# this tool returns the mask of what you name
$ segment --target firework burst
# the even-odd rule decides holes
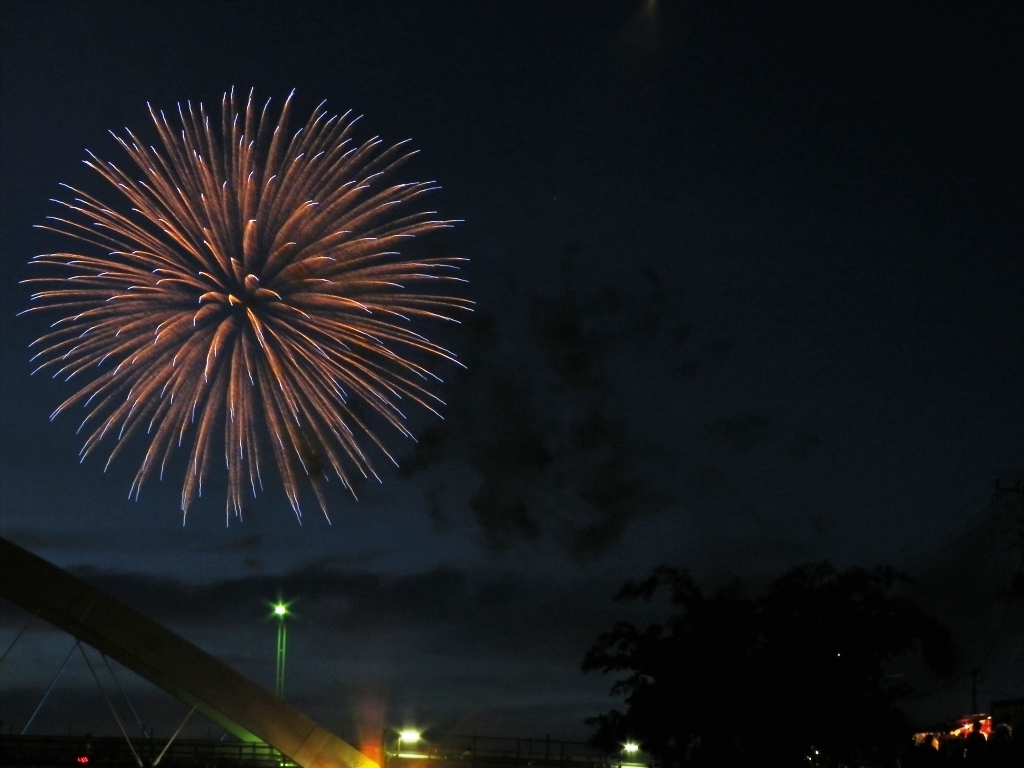
[[[460,258],[402,259],[397,249],[405,240],[453,225],[418,207],[422,196],[438,187],[432,182],[389,183],[390,174],[413,154],[404,142],[384,149],[378,137],[359,144],[350,138],[355,120],[329,116],[320,104],[303,128],[288,136],[291,95],[275,120],[250,97],[239,111],[233,91],[223,97],[220,130],[200,105],[178,105],[179,127],[149,108],[163,149],[145,145],[129,130],[115,137],[137,167],[138,178],[90,153],[86,164],[117,189],[130,209],[122,212],[71,186],[72,202],[57,201],[67,212],[44,226],[92,247],[84,251],[43,254],[32,262],[58,271],[26,282],[42,284],[29,311],[54,310],[62,315],[37,342],[39,367],[58,377],[87,380],[50,418],[75,405],[85,406],[83,459],[108,437],[114,440],[107,467],[134,435],[148,435],[148,446],[129,493],[137,498],[143,483],[157,470],[161,478],[174,449],[191,442],[181,501],[184,515],[201,491],[223,431],[228,513],[240,514],[246,485],[255,493],[263,486],[261,468],[271,453],[292,508],[300,516],[300,488],[307,480],[327,515],[323,481],[332,473],[351,491],[354,474],[378,477],[367,449],[372,445],[393,461],[377,431],[385,424],[411,438],[402,407],[411,402],[435,413],[442,402],[430,389],[441,380],[425,366],[437,358],[456,362],[453,354],[413,330],[423,320],[453,321],[452,311],[470,309],[471,301],[451,295]]]

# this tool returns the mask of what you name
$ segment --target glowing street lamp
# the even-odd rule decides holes
[[[632,741],[628,741],[621,744],[622,754],[619,761],[619,768],[647,768],[644,762],[638,762],[640,750],[640,745],[636,742]]]
[[[396,749],[396,757],[403,758],[422,759],[428,756],[424,754],[421,754],[415,750],[415,745],[419,743],[422,739],[422,732],[414,728],[404,728],[398,731]]]
[[[620,760],[620,765],[623,768],[642,768],[643,764],[636,762],[640,748],[639,743],[628,741],[622,744],[622,757]]]
[[[285,677],[286,643],[287,639],[285,619],[288,614],[288,605],[279,601],[273,605],[273,616],[278,619],[276,659],[275,691],[277,698],[283,700],[284,696]]]

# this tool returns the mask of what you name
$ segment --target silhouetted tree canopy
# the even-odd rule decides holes
[[[665,621],[641,627],[622,621],[600,636],[586,654],[582,667],[585,672],[626,673],[612,686],[612,694],[624,697],[625,712],[614,710],[587,721],[595,729],[594,742],[616,752],[626,739],[637,740],[662,766],[747,764],[751,758],[773,758],[777,764],[804,765],[816,749],[831,761],[868,760],[894,754],[907,724],[893,703],[910,689],[901,679],[886,677],[888,663],[900,654],[920,654],[935,673],[948,674],[954,665],[948,630],[894,590],[906,577],[893,570],[852,568],[839,572],[826,562],[799,566],[772,583],[763,597],[749,598],[737,583],[706,596],[687,572],[661,566],[642,583],[627,583],[615,597],[621,600],[650,599],[661,587],[669,590],[674,611]]]

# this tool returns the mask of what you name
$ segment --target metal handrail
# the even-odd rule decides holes
[[[589,743],[541,738],[514,738],[479,736],[460,734],[445,734],[431,737],[412,744],[392,744],[384,751],[388,768],[401,768],[412,763],[424,761],[458,762],[475,766],[571,766],[575,768],[639,768],[650,765],[649,756],[637,752],[628,756],[606,752]]]
[[[131,750],[123,738],[114,737],[52,736],[22,736],[0,735],[0,766],[46,766],[63,765],[90,768],[105,766],[135,766],[134,751],[146,766],[152,766],[165,745],[163,740],[145,739],[131,739]],[[160,763],[161,768],[191,768],[216,765],[220,768],[287,768],[295,765],[265,743],[241,742],[225,742],[181,739],[168,746]]]

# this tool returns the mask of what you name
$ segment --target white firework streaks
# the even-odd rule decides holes
[[[420,207],[420,198],[439,187],[433,182],[389,183],[390,174],[415,153],[405,141],[386,148],[378,137],[358,144],[350,137],[356,120],[330,115],[319,104],[303,128],[287,136],[293,91],[275,119],[249,95],[241,112],[233,90],[223,96],[219,132],[201,105],[178,104],[179,127],[149,107],[163,151],[144,144],[127,128],[123,137],[112,133],[133,162],[141,179],[89,153],[86,164],[116,189],[131,208],[122,213],[81,190],[65,187],[75,196],[44,227],[92,248],[37,256],[32,263],[57,270],[26,282],[41,285],[28,311],[57,311],[63,315],[36,341],[38,368],[58,377],[87,380],[50,417],[77,405],[85,406],[83,460],[109,436],[115,439],[107,467],[135,435],[148,435],[148,446],[129,493],[134,498],[157,467],[161,478],[172,453],[192,438],[181,498],[183,517],[201,491],[221,428],[227,472],[227,514],[241,514],[246,485],[256,494],[263,485],[261,467],[268,444],[293,511],[301,520],[300,487],[306,477],[325,515],[329,509],[321,481],[333,472],[354,494],[352,473],[379,478],[367,449],[371,444],[394,462],[376,428],[361,413],[371,411],[396,431],[411,438],[402,406],[409,402],[435,413],[443,403],[433,391],[441,379],[426,366],[434,359],[459,363],[451,352],[417,332],[417,324],[430,320],[457,322],[452,314],[472,308],[472,301],[453,295],[462,258],[403,259],[398,249],[408,239],[455,225]]]

